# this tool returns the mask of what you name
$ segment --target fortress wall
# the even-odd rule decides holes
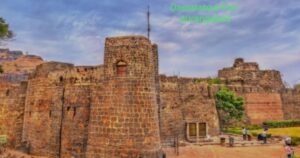
[[[258,64],[254,62],[244,62],[244,60],[240,58],[236,59],[232,67],[224,68],[223,69],[218,71],[218,77],[225,81],[226,85],[237,85],[258,87],[259,86],[265,89],[266,91],[279,92],[284,88],[280,72],[275,70],[260,70]]]
[[[186,139],[186,122],[200,122],[207,123],[208,131],[207,135],[217,135],[219,131],[219,127],[217,113],[215,105],[214,99],[210,98],[208,84],[204,83],[200,83],[194,82],[194,78],[184,78],[172,77],[160,76],[160,85],[161,93],[160,91],[161,103],[161,135],[163,143],[169,143],[174,137],[178,135],[180,139]]]
[[[207,122],[208,135],[217,135],[219,131],[218,119],[214,97],[215,93],[221,89],[222,85],[208,85],[205,79],[159,76],[158,48],[156,44],[152,44],[147,38],[139,36],[128,36],[126,37],[115,37],[106,39],[104,65],[94,66],[75,66],[71,64],[54,62],[49,62],[39,65],[34,73],[30,75],[28,82],[19,84],[5,81],[0,81],[0,134],[5,134],[9,136],[10,144],[12,148],[21,143],[21,139],[30,143],[30,153],[52,158],[63,157],[141,157],[158,158],[161,148],[161,142],[170,143],[177,135],[182,140],[186,140],[186,128],[187,122]],[[259,70],[258,63],[246,62],[241,59],[237,59],[232,67],[226,68],[219,71],[219,76],[225,83],[227,87],[238,95],[245,97],[246,116],[250,124],[259,124],[266,120],[300,119],[300,88],[283,91],[284,88],[279,70]],[[120,73],[117,65],[120,61],[123,65]],[[16,80],[14,76],[11,80]]]
[[[97,77],[92,77],[96,74],[100,75],[103,73],[101,66],[95,67],[75,67],[70,64],[54,62],[51,62],[40,65],[34,74],[30,78],[28,86],[26,104],[24,128],[23,135],[23,139],[30,143],[30,152],[34,154],[56,158],[59,157],[69,157],[73,156],[78,157],[84,157],[87,144],[87,135],[90,107],[91,94],[90,90],[91,85],[97,82],[101,76]]]
[[[25,103],[25,94],[27,86],[27,82],[23,82],[20,84],[16,84],[8,82],[0,81],[0,131],[0,135],[7,135],[8,137],[8,142],[10,147],[18,147],[21,143],[24,113]]]
[[[282,99],[281,98],[281,94],[276,92],[268,91],[261,87],[250,86],[232,85],[225,86],[238,95],[236,96],[240,96],[244,98],[245,102],[244,107],[245,105],[245,115],[246,113],[244,120],[249,123],[252,124],[260,124],[265,121],[272,120],[282,120],[284,119],[283,114],[283,106],[285,105]],[[221,86],[219,85],[214,85],[210,87],[210,95],[212,96],[220,90]],[[231,122],[231,125],[240,124],[240,122]]]
[[[300,90],[299,88],[297,89],[288,89],[282,93],[283,108],[284,116],[286,120],[299,120],[300,118]]]
[[[28,87],[26,97],[25,115],[24,122],[23,136],[23,140],[30,144],[30,153],[37,155],[47,156],[51,158],[58,157],[59,153],[60,136],[61,122],[62,113],[63,95],[63,88],[60,82],[51,80],[49,78],[40,77],[28,80]]]
[[[74,84],[91,84],[100,82],[103,77],[104,77],[103,66],[101,65],[99,66],[77,66],[71,69],[69,69],[58,71],[55,73],[51,73],[51,76],[52,74],[54,78],[57,78],[62,75],[65,83]]]
[[[282,108],[282,102],[281,97],[279,93],[246,93],[245,96],[245,102],[246,100],[245,106],[246,112],[251,124],[260,124],[265,121],[276,120],[283,120],[284,118]]]
[[[81,85],[69,84],[65,85],[64,98],[62,123],[61,144],[61,157],[65,158],[72,157],[84,157],[85,155],[87,144],[88,129],[89,119],[91,100],[91,90],[90,86],[85,84]]]
[[[246,113],[248,118],[249,123],[254,124],[259,124],[264,121],[271,120],[278,120],[283,119],[283,103],[285,103],[281,98],[280,94],[284,87],[281,76],[280,72],[275,70],[260,70],[257,63],[246,62],[242,59],[238,57],[232,67],[226,68],[219,71],[218,77],[225,81],[226,85],[230,89],[234,91],[239,95],[245,97],[246,101],[245,105],[246,109]]]
[[[183,117],[181,108],[182,106],[178,90],[178,78],[173,77],[175,78],[170,77],[168,81],[168,77],[164,76],[160,76],[160,122],[161,128],[160,130],[162,143],[167,145],[168,143],[172,143],[172,142],[177,135],[181,139],[185,139],[185,123]]]
[[[265,89],[270,91],[277,92],[282,91],[280,90],[284,89],[284,85],[282,80],[280,72],[275,70],[262,70],[264,71],[260,71],[260,76],[259,85]]]
[[[88,131],[89,121],[90,115],[90,111],[92,96],[92,87],[99,82],[103,75],[103,66],[78,66],[71,69],[66,69],[53,72],[55,73],[50,73],[49,76],[55,78],[61,78],[62,76],[64,91],[63,96],[64,100],[63,104],[63,108],[61,136],[61,152],[60,157],[85,157],[85,153],[87,149]]]
[[[90,118],[87,158],[102,157],[119,157],[130,158],[141,157],[158,158],[161,150],[158,119],[158,109],[156,89],[154,64],[152,48],[150,41],[146,38],[138,36],[132,36],[128,37],[106,38],[105,53],[104,72],[105,76],[101,83],[94,87]],[[122,74],[118,73],[117,64],[122,60]]]

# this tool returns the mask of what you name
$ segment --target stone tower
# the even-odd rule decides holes
[[[160,142],[159,129],[156,77],[157,76],[156,63],[153,47],[147,38],[140,36],[127,36],[123,37],[117,37],[107,38],[105,44],[104,69],[104,76],[103,81],[94,88],[90,119],[88,143],[86,158],[93,158],[97,157],[105,158],[113,158],[118,157],[131,158],[158,158],[160,154],[161,146]]]

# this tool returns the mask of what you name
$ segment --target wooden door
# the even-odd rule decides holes
[[[198,129],[199,137],[206,137],[206,131],[207,131],[206,127],[206,123],[198,123]]]

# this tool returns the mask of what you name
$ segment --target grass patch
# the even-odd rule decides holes
[[[300,127],[300,120],[285,120],[281,121],[267,121],[262,124],[264,124],[268,126],[270,128],[278,128],[293,127]]]
[[[296,137],[300,137],[300,127],[292,127],[288,128],[271,128],[268,130],[268,134],[269,133],[276,136],[285,136]],[[258,133],[262,133],[263,131],[263,129],[258,129],[260,130],[255,130],[252,132]]]
[[[230,134],[235,134],[242,135],[242,128],[237,128],[239,127],[235,128],[228,128],[224,129],[224,131],[222,132]]]
[[[268,131],[268,137],[275,136],[283,136],[281,137],[287,136],[291,137],[292,141],[292,145],[295,146],[296,146],[300,145],[300,127],[290,127],[288,128],[270,128]],[[235,127],[237,128],[228,128],[223,131],[226,133],[231,134],[235,134],[242,135],[242,128]],[[251,127],[248,127],[252,136],[256,136],[261,133],[263,133],[263,129],[257,129],[257,127],[252,127],[252,130]]]

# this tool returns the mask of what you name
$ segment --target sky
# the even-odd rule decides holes
[[[48,0],[1,0],[0,9],[0,16],[7,20],[16,35],[15,39],[0,46],[14,50],[19,50],[41,56],[48,61],[57,61],[73,63],[77,65],[96,65],[103,64],[103,52],[105,38],[110,36],[133,35],[146,35],[147,24],[146,17],[147,5],[150,5],[151,17],[151,41],[158,44],[159,50],[160,74],[187,76],[187,77],[216,77],[219,69],[232,66],[234,59],[241,56],[246,61],[254,61],[259,63],[261,69],[273,69],[280,70],[284,81],[290,86],[300,82],[300,0],[294,0],[176,0]],[[222,4],[239,6],[237,11],[231,11],[205,12],[201,11],[187,12],[175,12],[169,9],[173,5],[218,5]],[[228,23],[188,23],[180,22],[179,17],[184,16],[209,16],[231,16],[232,20]]]

